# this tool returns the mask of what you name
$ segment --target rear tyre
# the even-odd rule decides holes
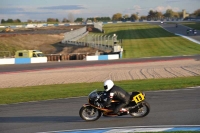
[[[87,106],[85,107],[81,107],[80,111],[79,109],[79,114],[82,119],[88,121],[93,121],[97,120],[101,117],[102,113],[97,109],[91,106]]]
[[[140,104],[142,104],[140,108],[139,106],[139,110],[138,108],[136,112],[134,108],[134,111],[130,110],[129,113],[132,117],[137,118],[144,117],[149,114],[150,110],[150,106],[148,102],[144,101]]]

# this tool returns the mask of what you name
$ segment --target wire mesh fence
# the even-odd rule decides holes
[[[73,40],[64,41],[66,42],[64,43],[70,44],[84,46],[92,47],[100,50],[107,51],[112,51],[114,50],[114,46],[116,45],[120,45],[117,39],[117,36],[114,34],[113,36],[109,35],[98,35],[92,34],[86,33],[88,34],[84,34],[81,36],[79,36],[79,39],[75,41]]]
[[[111,35],[89,34],[89,33],[85,27],[79,29],[70,31],[71,32],[66,32],[63,40],[62,41],[63,45],[68,44],[84,46],[86,46],[94,48],[107,52],[111,52],[111,51],[115,52],[119,52],[121,50],[115,51],[116,50],[115,46],[119,46],[121,45],[117,39],[117,35],[115,34]],[[101,26],[99,27],[101,30],[102,26],[98,24],[96,24],[97,27],[97,25]]]
[[[87,34],[85,37],[79,40],[81,42],[83,41],[85,46],[87,46],[99,49],[99,50],[108,51],[113,51],[113,47],[116,43],[117,45],[117,37],[116,35],[110,36],[112,35],[101,35]]]

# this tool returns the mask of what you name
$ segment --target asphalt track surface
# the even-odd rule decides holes
[[[44,70],[51,69],[66,68],[70,68],[81,67],[101,65],[116,64],[133,63],[151,62],[160,61],[176,60],[189,59],[200,60],[200,55],[193,55],[191,56],[185,56],[167,57],[157,57],[145,58],[127,59],[112,60],[102,61],[82,61],[84,60],[76,61],[78,60],[70,61],[53,62],[43,63],[27,64],[1,65],[0,66],[0,74],[14,72],[31,71]]]
[[[193,29],[191,28],[190,28],[181,24],[180,25],[177,21],[178,26],[176,28],[176,22],[172,23],[165,23],[165,21],[162,25],[160,22],[152,22],[148,24],[160,25],[160,27],[161,27],[169,32],[176,34],[179,34],[193,39],[200,42],[200,30],[196,30],[197,32],[197,33],[195,36],[192,31],[187,34],[187,30],[189,29]]]
[[[158,91],[146,92],[146,99],[149,103],[151,107],[151,110],[149,115],[143,118],[132,118],[128,114],[127,116],[113,117],[102,117],[98,120],[93,122],[86,122],[79,117],[79,110],[83,104],[87,103],[87,97],[74,98],[54,100],[35,102],[22,103],[16,104],[4,105],[0,105],[0,133],[25,133],[46,132],[51,131],[70,130],[79,129],[102,128],[113,127],[136,126],[171,125],[200,125],[200,114],[199,116],[200,108],[200,86],[195,88],[190,88],[177,90],[165,91]]]

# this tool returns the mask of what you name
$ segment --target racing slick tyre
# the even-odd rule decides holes
[[[135,109],[129,111],[129,113],[132,117],[137,118],[144,117],[149,114],[150,110],[150,106],[148,102],[144,101],[140,104],[142,105],[139,105],[139,108],[135,110]]]
[[[79,109],[79,114],[82,119],[88,121],[93,121],[97,120],[101,117],[102,113],[97,109],[91,106],[86,106],[84,107],[85,106],[81,107],[80,111]]]

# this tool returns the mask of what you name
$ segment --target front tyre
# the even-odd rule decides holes
[[[150,110],[150,106],[148,102],[144,101],[143,101],[137,110],[137,112],[134,108],[133,112],[131,109],[129,112],[129,113],[132,117],[137,118],[144,117],[149,114]]]
[[[97,109],[91,106],[86,106],[84,107],[85,106],[81,107],[80,111],[79,109],[79,114],[82,119],[88,121],[93,121],[97,120],[101,117],[102,113]]]

